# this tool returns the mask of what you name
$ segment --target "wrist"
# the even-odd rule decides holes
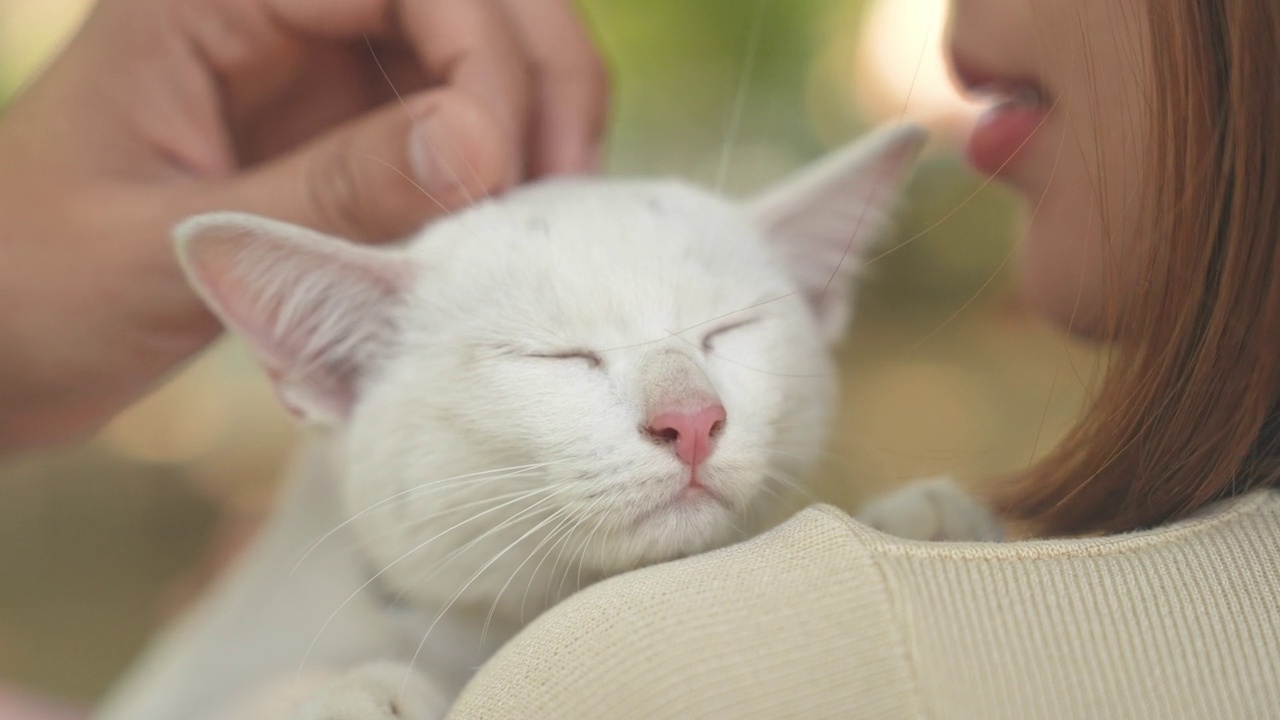
[[[170,249],[167,226],[182,212],[183,200],[165,186],[133,186],[48,171],[28,182],[31,172],[18,162],[0,170],[0,428],[0,454],[76,440],[104,425],[118,412],[153,387],[172,367],[195,352],[216,334],[216,322],[191,319],[198,304],[183,283]],[[10,157],[8,144],[0,127],[0,156]]]
[[[29,218],[30,198],[0,176],[0,243],[0,351],[0,455],[65,441],[94,429],[109,417],[93,407],[102,401],[88,402],[82,363],[92,362],[92,348],[76,348],[76,324],[66,321],[67,314],[88,319],[85,313],[67,305],[67,296],[59,296],[59,291],[73,284],[64,274],[71,260],[50,248],[48,241],[33,234]]]

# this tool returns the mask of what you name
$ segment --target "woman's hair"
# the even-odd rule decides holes
[[[1218,499],[1276,483],[1280,466],[1280,201],[1280,3],[1275,0],[1148,0],[1150,96],[1142,99],[1147,120],[1141,234],[1143,276],[1111,314],[1109,330],[1119,340],[1094,404],[1058,448],[1010,488],[1002,503],[1012,519],[1026,522],[1037,535],[1060,535],[1126,531],[1178,519]]]

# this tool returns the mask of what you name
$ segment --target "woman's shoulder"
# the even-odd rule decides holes
[[[1156,529],[1107,538],[1006,543],[913,541],[887,535],[827,506],[812,507],[765,535],[729,548],[627,574],[586,589],[540,618],[485,665],[450,717],[725,717],[724,708],[743,708],[735,717],[909,717],[937,713],[940,702],[981,716],[1062,717],[1055,707],[1101,710],[1103,716],[1128,716],[1166,707],[1175,718],[1209,701],[1247,713],[1264,701],[1280,707],[1280,692],[1268,678],[1280,675],[1280,610],[1273,601],[1280,593],[1280,492],[1260,492],[1221,504],[1191,519]]]
[[[844,526],[853,541],[880,556],[955,561],[975,560],[985,563],[1013,562],[1031,560],[1063,560],[1135,555],[1210,551],[1226,542],[1231,548],[1241,545],[1274,546],[1280,535],[1280,489],[1266,489],[1214,503],[1190,517],[1157,527],[1114,535],[1080,538],[1022,540],[1015,542],[947,542],[923,541],[878,530],[879,523],[857,521],[834,508],[822,506],[811,509]]]
[[[1157,528],[1106,537],[1002,543],[923,543],[891,537],[824,509],[834,522],[843,522],[854,543],[866,549],[889,584],[898,623],[910,632],[909,651],[924,703],[937,710],[944,703],[973,710],[959,716],[1009,717],[1257,717],[1280,707],[1280,689],[1273,681],[1280,673],[1280,569],[1280,491],[1264,490],[1218,503],[1195,516]]]
[[[859,546],[833,512],[809,508],[770,532],[738,545],[621,575],[587,588],[544,614],[504,647],[478,673],[451,712],[450,719],[506,717],[549,718],[833,717],[852,702],[869,709],[870,717],[895,718],[911,669],[901,651],[904,638],[882,578],[867,549]]]

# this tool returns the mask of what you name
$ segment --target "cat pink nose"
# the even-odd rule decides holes
[[[676,455],[682,462],[697,468],[711,453],[716,439],[723,429],[726,419],[726,412],[722,405],[716,403],[692,412],[680,411],[659,412],[650,419],[646,427],[646,432],[658,442],[672,445]]]

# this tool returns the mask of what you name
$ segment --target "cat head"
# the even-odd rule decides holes
[[[382,506],[361,520],[383,560],[401,557],[441,530],[462,523],[436,545],[453,550],[468,542],[549,540],[557,534],[583,544],[583,561],[606,572],[704,550],[731,541],[808,469],[821,450],[835,389],[829,348],[850,321],[852,278],[887,219],[924,138],[914,126],[897,126],[868,136],[743,205],[681,182],[595,179],[557,180],[534,184],[436,221],[410,240],[394,247],[366,247],[263,218],[225,213],[195,217],[177,228],[179,255],[192,285],[224,323],[246,340],[285,405],[308,421],[334,428],[343,448],[343,482],[352,514]]]

